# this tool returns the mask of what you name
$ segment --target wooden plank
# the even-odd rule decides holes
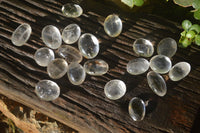
[[[174,133],[195,131],[198,126],[195,126],[199,119],[200,95],[200,63],[198,59],[200,55],[199,48],[193,47],[186,49],[180,49],[172,59],[173,64],[182,61],[188,61],[192,66],[192,70],[188,77],[178,82],[171,82],[166,75],[168,90],[167,95],[161,98],[157,96],[149,89],[146,78],[146,73],[139,76],[131,76],[126,71],[126,65],[129,60],[138,57],[132,50],[132,44],[134,40],[141,37],[149,39],[156,45],[163,37],[174,37],[177,41],[180,31],[179,27],[176,22],[172,22],[158,16],[147,14],[130,14],[122,11],[115,7],[111,8],[105,1],[95,1],[85,0],[80,3],[84,9],[84,13],[81,17],[74,19],[70,19],[63,16],[60,10],[62,5],[68,1],[45,0],[45,1],[36,0],[32,1],[26,0],[3,0],[0,5],[0,93],[10,98],[41,112],[83,133],[120,133],[124,132],[127,133],[140,132],[145,133],[152,132],[157,133],[176,132]],[[46,73],[46,69],[39,66],[33,61],[33,55],[36,50],[44,45],[41,39],[41,30],[45,25],[52,24],[58,27],[61,31],[67,24],[76,23],[81,27],[83,33],[89,32],[95,34],[100,41],[100,54],[95,58],[101,58],[108,62],[110,67],[109,72],[103,76],[96,77],[87,75],[86,81],[81,86],[75,86],[70,83],[66,76],[58,80],[53,80],[58,83],[61,88],[61,95],[57,100],[50,102],[45,102],[38,99],[34,92],[34,86],[39,80],[46,79],[50,79]],[[145,119],[140,122],[134,122],[128,114],[127,108],[129,100],[134,96],[138,96],[144,99],[150,101]],[[106,98],[103,91],[104,84],[112,79],[122,79],[127,85],[128,90],[125,96],[121,99],[116,101],[112,101]],[[123,21],[123,32],[118,38],[111,38],[106,35],[103,28],[103,22],[106,16],[112,13],[118,14]],[[29,23],[34,31],[25,46],[19,47],[13,46],[10,40],[10,36],[17,26],[24,22]],[[73,46],[77,47],[77,43]],[[85,60],[80,64],[84,64]]]

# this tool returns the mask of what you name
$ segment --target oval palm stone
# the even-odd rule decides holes
[[[99,76],[104,74],[107,73],[107,72],[109,68],[108,64],[103,60],[99,59],[94,59],[92,60],[88,60],[88,61],[84,63],[84,68],[87,74],[92,75]]]
[[[129,114],[134,121],[139,121],[143,120],[145,116],[146,110],[145,104],[143,100],[139,98],[135,97],[130,100],[128,108]]]
[[[68,3],[64,5],[63,4],[61,11],[62,9],[62,12],[65,16],[73,18],[76,18],[80,16],[81,14],[82,16],[83,11],[81,7],[79,5],[72,3]]]
[[[68,77],[68,78],[72,84],[77,85],[79,85],[83,83],[85,79],[86,75],[84,68],[81,66],[83,65],[81,65],[76,62],[72,63],[69,65],[68,73],[67,71]]]
[[[167,91],[167,87],[165,81],[161,75],[153,71],[150,71],[147,75],[147,79],[149,87],[151,88],[153,92],[159,96],[163,96],[165,95]]]
[[[127,72],[133,75],[137,75],[141,74],[145,72],[149,69],[149,63],[146,59],[142,58],[135,58],[137,59],[130,60],[127,65]]]
[[[11,39],[12,43],[16,46],[21,46],[25,44],[28,40],[31,34],[32,30],[30,25],[25,23],[23,24],[22,24],[16,28],[16,29],[13,33],[11,37]]]
[[[178,81],[182,79],[188,75],[191,69],[191,67],[189,63],[185,62],[180,62],[176,64],[175,64],[171,69],[169,73],[169,78],[173,81]]]
[[[60,47],[62,43],[62,40],[60,32],[58,28],[52,25],[48,25],[44,27],[42,31],[42,39],[43,41],[49,48],[56,49]]]
[[[47,101],[51,101],[54,100],[59,97],[60,93],[60,87],[57,85],[58,84],[50,80],[42,80],[38,82],[35,87],[35,92],[37,96],[43,100]]]

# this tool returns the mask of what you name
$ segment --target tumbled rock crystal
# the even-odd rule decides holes
[[[65,16],[73,18],[76,18],[80,16],[81,14],[82,16],[83,11],[81,7],[79,5],[72,3],[68,3],[64,5],[63,4],[61,11],[62,9],[62,12]]]

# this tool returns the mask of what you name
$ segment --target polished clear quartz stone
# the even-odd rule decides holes
[[[107,34],[111,37],[115,37],[119,36],[122,30],[122,23],[121,19],[116,15],[115,14],[111,15],[107,16],[107,17],[104,22],[104,29]]]
[[[31,34],[32,30],[30,25],[25,23],[23,24],[22,24],[19,26],[17,28],[13,33],[11,37],[11,40],[13,44],[17,46],[21,46],[25,44],[28,40]]]
[[[60,87],[57,85],[58,84],[50,80],[42,80],[38,82],[35,87],[35,92],[37,96],[43,100],[47,101],[51,101],[54,100],[59,97],[60,93]]]
[[[81,7],[79,5],[72,3],[68,3],[64,5],[63,4],[61,11],[62,9],[62,12],[65,16],[73,18],[76,18],[80,16],[81,14],[82,16],[83,11]]]
[[[69,66],[69,69],[67,73],[68,74],[68,78],[72,84],[77,85],[79,85],[83,83],[85,79],[86,75],[86,73],[83,67],[81,66],[83,65],[81,65],[76,62],[73,62],[75,63],[71,63]]]
[[[67,26],[66,26],[63,31],[62,33],[62,37],[63,41],[67,44],[72,44],[76,42],[79,38],[81,34],[81,30],[79,26],[76,24],[71,24]]]
[[[127,72],[133,75],[137,75],[141,74],[145,72],[149,69],[149,61],[145,60],[147,59],[141,58],[135,58],[137,59],[130,60],[127,65]]]
[[[126,91],[126,86],[124,82],[120,80],[116,79],[115,79],[113,80],[112,80],[106,83],[105,87],[104,88],[104,92],[107,98],[112,99],[110,100],[115,100],[119,99],[125,95]]]
[[[58,79],[64,76],[66,73],[68,69],[68,64],[65,60],[60,58],[57,58],[55,59],[48,64],[47,68],[47,72],[50,77],[54,79]]]
[[[54,60],[55,56],[53,50],[49,49],[49,48],[44,47],[39,49],[35,52],[34,57],[34,59],[38,65],[45,67],[53,60]]]
[[[154,52],[154,48],[152,44],[149,40],[142,38],[138,39],[137,38],[134,42],[133,47],[134,52],[140,56],[147,57],[148,57],[152,56]]]
[[[94,59],[92,60],[88,60],[88,61],[84,63],[84,68],[87,74],[92,75],[99,76],[104,74],[107,73],[107,72],[109,68],[109,66],[104,60],[100,59]]]
[[[176,53],[177,49],[177,44],[175,40],[171,38],[167,37],[169,38],[165,38],[160,41],[157,47],[157,53],[160,55],[164,55],[169,57],[170,58]]]
[[[165,74],[165,73],[169,72],[169,69],[170,71],[172,65],[171,62],[170,58],[166,57],[168,56],[161,55],[157,55],[153,57],[152,57],[150,61],[150,66],[152,70],[156,72],[161,74]]]
[[[61,45],[63,46],[59,47],[58,51],[58,55],[63,58],[65,58],[68,63],[76,62],[80,63],[82,60],[82,55],[79,50],[71,46],[67,45]]]
[[[49,48],[56,49],[60,47],[62,43],[62,40],[60,32],[58,28],[52,25],[48,25],[44,27],[42,31],[42,39],[43,41]]]
[[[139,121],[143,120],[145,116],[146,110],[145,104],[143,100],[139,98],[135,97],[130,100],[128,108],[129,114],[134,121]]]
[[[93,35],[89,33],[84,33],[86,34],[81,35],[80,39],[79,37],[78,46],[80,51],[83,56],[88,59],[92,59],[92,58],[96,57],[99,52],[99,42],[97,38]]]
[[[189,63],[185,62],[180,62],[176,64],[171,68],[171,70],[169,72],[169,78],[173,81],[178,81],[182,79],[188,75],[191,69],[191,67]]]
[[[164,96],[166,94],[167,90],[166,82],[165,81],[161,75],[153,71],[150,71],[147,75],[147,79],[149,87],[151,88],[153,92],[159,96]]]

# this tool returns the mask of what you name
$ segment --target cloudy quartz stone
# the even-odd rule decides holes
[[[80,16],[81,14],[82,16],[83,11],[81,7],[79,5],[72,3],[66,3],[68,4],[63,5],[61,11],[62,9],[62,13],[67,17],[76,18]]]

